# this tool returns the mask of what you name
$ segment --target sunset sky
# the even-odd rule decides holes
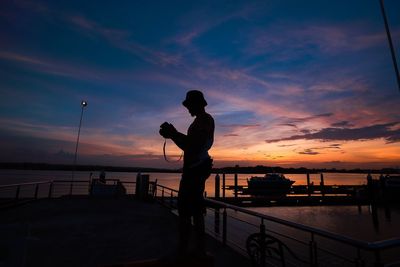
[[[83,98],[89,103],[84,113],[78,157],[78,164],[105,164],[109,165],[177,168],[183,163],[165,163],[162,154],[163,138],[158,135],[159,125],[165,121],[171,122],[184,133],[193,119],[181,104],[188,89],[201,89],[208,102],[207,110],[216,120],[215,144],[210,152],[218,167],[236,165],[260,165],[291,167],[366,168],[400,167],[400,98],[378,0],[344,0],[184,1],[77,1],[3,0],[0,4],[0,162],[27,162],[72,163],[81,110],[80,102]],[[396,52],[400,56],[400,0],[385,0],[386,7]],[[181,152],[169,141],[166,150],[172,158]]]

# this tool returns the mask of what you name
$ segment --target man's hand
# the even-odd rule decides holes
[[[173,125],[167,122],[164,122],[160,127],[159,134],[165,138],[172,138],[175,133],[177,133],[177,131]]]

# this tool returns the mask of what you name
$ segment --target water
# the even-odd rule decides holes
[[[379,208],[377,212],[378,223],[374,223],[370,207],[366,206],[362,206],[360,210],[357,206],[314,206],[310,207],[265,207],[249,208],[261,213],[311,226],[358,239],[368,241],[373,241],[382,240],[390,238],[398,238],[400,235],[400,229],[398,226],[400,222],[400,209],[394,209],[390,210],[390,214],[383,209]],[[30,182],[52,180],[71,180],[71,171],[2,170],[0,171],[0,184],[9,184]],[[324,173],[325,185],[340,184],[349,184],[358,185],[365,184],[366,180],[365,174],[333,173]],[[180,173],[150,173],[150,178],[153,182],[156,178],[159,184],[175,189],[179,188]],[[137,173],[133,172],[107,172],[106,178],[116,178],[125,181],[135,181]],[[295,185],[306,184],[306,174],[287,174],[286,177],[296,181]],[[208,196],[214,196],[214,174],[206,181],[206,191]],[[88,180],[90,176],[90,172],[75,172],[75,180]],[[239,185],[246,185],[246,179],[253,175],[249,174],[239,174]],[[233,173],[226,175],[226,185],[233,185]],[[319,183],[320,176],[312,173],[311,178],[315,185]],[[226,190],[226,196],[232,196],[232,190]],[[93,178],[97,178],[100,172],[93,172]],[[257,224],[260,222],[253,222]]]
[[[372,211],[370,206],[361,206],[360,209],[356,206],[304,206],[302,207],[260,207],[250,209],[266,215],[280,218],[336,233],[338,233],[353,238],[370,242],[400,237],[400,230],[399,226],[400,218],[400,209],[390,209],[390,214],[383,208],[377,208],[377,223],[373,221]]]
[[[36,170],[0,170],[0,184],[9,184],[52,180],[70,180],[72,176],[72,171]],[[366,184],[366,174],[348,173],[323,173],[325,185],[361,185]],[[177,190],[179,186],[180,173],[150,173],[150,179],[153,180],[158,179],[159,183]],[[114,178],[126,181],[135,181],[137,173],[135,172],[107,172],[106,178]],[[294,185],[306,185],[306,174],[285,174],[286,177],[295,181]],[[206,191],[208,196],[214,196],[214,180],[215,174],[212,174],[206,183]],[[89,180],[91,172],[87,171],[82,172],[75,172],[74,177],[75,180]],[[260,174],[238,174],[238,185],[247,185],[246,179],[252,176],[260,176]],[[234,184],[234,174],[226,174],[226,186]],[[315,185],[319,184],[320,178],[320,174],[311,174],[310,179]],[[230,190],[226,190],[226,196],[233,196],[233,192]],[[93,172],[93,178],[98,178],[100,172]],[[378,175],[373,176],[373,178],[378,179]],[[221,187],[222,185],[222,176],[221,178]]]

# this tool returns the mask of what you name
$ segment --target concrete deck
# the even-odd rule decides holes
[[[41,200],[17,207],[4,210],[0,210],[0,266],[102,266],[144,260],[162,258],[172,254],[175,250],[177,245],[177,217],[167,209],[156,203],[142,202],[130,198],[108,199],[73,198]],[[215,266],[221,267],[226,266],[250,266],[250,262],[244,257],[208,236],[207,241],[207,249],[214,257]]]

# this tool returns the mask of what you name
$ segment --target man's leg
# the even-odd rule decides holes
[[[195,214],[194,217],[194,224],[196,247],[196,252],[200,255],[205,255],[205,231],[204,216],[202,211],[200,212]]]
[[[178,242],[179,240],[178,249],[180,254],[183,254],[187,253],[189,243],[191,228],[191,219],[190,215],[188,202],[190,197],[190,189],[188,186],[187,180],[181,179],[179,188],[178,199],[179,226],[179,237]]]
[[[190,216],[179,215],[179,240],[178,249],[180,254],[186,254],[188,251],[189,242],[191,230],[191,220]]]
[[[197,182],[198,182],[194,191],[195,193],[195,202],[193,214],[196,246],[196,252],[201,255],[205,255],[205,230],[204,213],[205,209],[204,198],[205,180],[201,177],[197,177]]]

